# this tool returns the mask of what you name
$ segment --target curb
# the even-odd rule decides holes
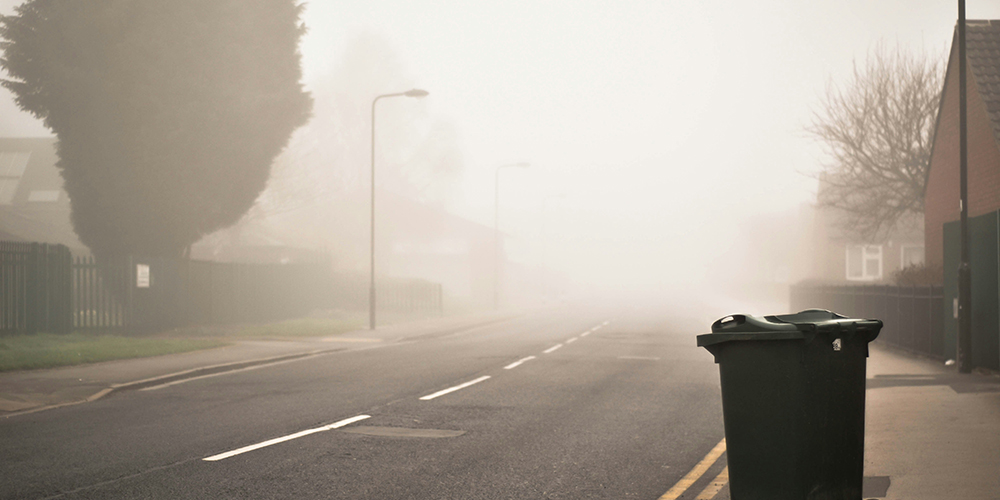
[[[140,389],[204,376],[236,371],[243,369],[279,363],[348,350],[344,346],[339,348],[323,349],[249,360],[219,364],[185,370],[130,382],[114,384],[95,393],[85,399],[45,406],[9,413],[1,417],[4,418],[33,413],[95,401],[113,393]]]
[[[308,351],[291,354],[213,365],[190,369],[140,380],[112,385],[101,392],[114,392],[136,390],[177,381],[190,379],[208,375],[229,372],[251,367],[293,360],[347,350],[343,347]],[[94,395],[95,399],[102,397]]]

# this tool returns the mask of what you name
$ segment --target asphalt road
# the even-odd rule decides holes
[[[618,311],[579,310],[533,314],[479,328],[363,347],[269,367],[200,379],[151,390],[125,392],[91,403],[0,420],[0,498],[241,498],[458,499],[623,498],[658,499],[698,465],[724,437],[717,369],[708,353],[695,346],[695,330],[678,326],[672,319]],[[680,498],[695,498],[724,467],[724,458],[710,465]],[[280,438],[284,440],[247,451],[240,450]]]

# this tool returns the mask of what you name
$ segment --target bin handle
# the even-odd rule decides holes
[[[744,324],[746,321],[746,315],[731,315],[722,318],[714,322],[712,326],[712,332],[722,329],[729,329]]]

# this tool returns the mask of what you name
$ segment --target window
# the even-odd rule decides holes
[[[11,205],[16,191],[18,179],[11,179],[0,177],[0,205]]]
[[[918,266],[924,264],[925,254],[924,245],[901,245],[901,254],[900,267],[903,268],[910,266]]]
[[[882,275],[882,245],[848,245],[846,251],[846,279],[856,281],[872,281],[881,279]]]
[[[30,152],[0,152],[0,177],[6,177],[19,178],[23,175],[30,157]]]
[[[0,152],[0,205],[8,205],[12,204],[17,188],[18,183],[26,168],[30,156],[30,152]]]

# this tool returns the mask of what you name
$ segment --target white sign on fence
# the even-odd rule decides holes
[[[136,269],[136,283],[138,288],[150,288],[150,269],[149,265],[143,264],[137,264]]]

